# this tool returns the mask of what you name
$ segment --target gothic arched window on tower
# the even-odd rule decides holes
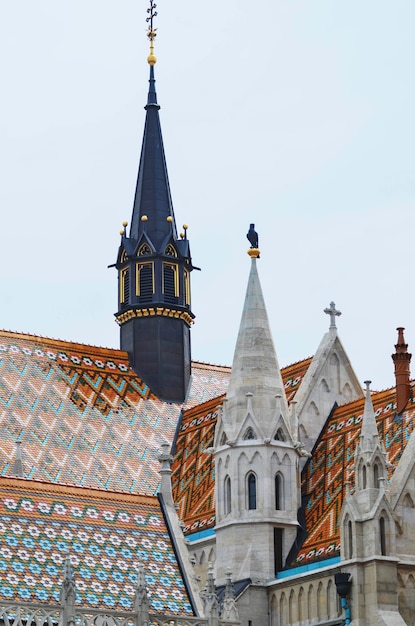
[[[184,279],[185,299],[185,304],[190,307],[191,302],[190,281],[190,273],[189,271],[185,269],[184,272]]]
[[[278,510],[283,510],[284,506],[283,489],[283,477],[282,475],[278,473],[275,477],[275,509]]]
[[[381,476],[380,464],[379,464],[378,460],[376,460],[373,467],[374,489],[375,488],[379,488],[379,479]]]
[[[119,285],[120,291],[120,304],[128,304],[130,297],[130,275],[129,266],[120,271],[120,281]]]
[[[248,474],[247,482],[248,510],[255,510],[257,507],[257,492],[256,477],[252,472]]]
[[[245,433],[243,437],[244,440],[253,440],[256,438],[253,429],[250,427],[249,426]]]
[[[363,465],[362,470],[362,488],[365,489],[366,489],[367,485],[367,470],[366,465]]]
[[[165,254],[166,256],[170,256],[177,257],[177,253],[173,245],[169,243],[165,250]]]
[[[154,271],[152,262],[145,263],[138,263],[136,267],[136,293],[139,297],[142,302],[150,302],[154,293]]]
[[[231,480],[229,476],[225,476],[224,487],[224,514],[228,516],[231,512],[232,507],[231,506]]]
[[[152,251],[148,243],[143,243],[140,247],[138,251],[138,256],[151,255],[152,253]]]
[[[285,435],[284,434],[282,429],[280,428],[279,428],[276,433],[274,439],[278,441],[285,441],[286,439]]]
[[[346,558],[351,559],[353,558],[353,529],[351,520],[349,520],[347,524],[347,554]]]
[[[179,293],[178,274],[178,268],[176,264],[170,263],[163,263],[163,287],[164,299],[166,303],[176,304]]]
[[[380,543],[380,552],[382,556],[386,556],[387,554],[386,537],[386,524],[385,519],[382,515],[379,519],[379,523]]]

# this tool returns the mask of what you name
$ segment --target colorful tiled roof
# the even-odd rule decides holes
[[[3,453],[0,463],[0,475],[9,475],[15,458],[15,440],[22,439],[24,471],[27,477],[40,480],[134,493],[156,493],[159,482],[159,464],[157,457],[161,442],[173,440],[182,406],[159,401],[129,367],[127,352],[8,332],[0,331],[0,440]],[[192,406],[204,400],[224,393],[227,387],[230,368],[193,363],[192,386],[187,405]]]
[[[213,456],[205,451],[213,446],[214,436],[217,419],[224,395],[194,407],[185,410],[181,420],[174,453],[175,460],[172,467],[172,483],[174,499],[179,505],[179,515],[184,523],[184,533],[187,535],[213,528],[215,524],[214,467]],[[309,358],[281,370],[287,399],[291,399],[297,390],[312,360]]]
[[[132,610],[138,563],[143,563],[152,611],[156,613],[193,614],[189,599],[157,497],[132,495],[43,483],[28,480],[0,477],[0,597],[10,600],[41,603],[58,603],[63,577],[63,564],[68,551],[74,568],[78,604],[103,609]]]
[[[306,564],[340,555],[340,535],[339,522],[342,505],[345,494],[345,484],[349,479],[354,485],[354,454],[361,428],[364,406],[364,398],[336,408],[328,420],[308,462],[303,471],[302,490],[307,536],[296,557],[294,565]],[[396,468],[408,440],[415,426],[415,402],[413,391],[415,386],[412,382],[412,392],[407,408],[402,415],[396,415],[396,391],[392,389],[371,394],[380,437],[388,454],[388,460]]]
[[[208,449],[213,446],[214,435],[217,419],[224,395],[184,412],[180,426],[180,431],[176,443],[175,458],[172,468],[172,486],[174,499],[179,505],[179,516],[185,525],[183,529],[185,534],[195,533],[215,526],[214,471],[214,460]]]
[[[303,360],[281,369],[287,401],[290,402],[293,398],[299,387],[312,361],[312,356]]]

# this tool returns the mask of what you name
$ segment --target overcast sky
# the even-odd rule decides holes
[[[376,389],[394,385],[392,354],[399,324],[405,327],[409,349],[415,352],[415,295],[413,289],[415,206],[414,38],[415,8],[414,0],[289,0],[182,2],[158,0],[156,80],[165,148],[177,224],[188,223],[193,262],[203,270],[192,274],[194,325],[192,333],[193,359],[231,365],[249,269],[246,234],[250,222],[254,222],[260,238],[261,257],[258,267],[281,367],[314,354],[330,322],[323,310],[333,299],[343,314],[338,320],[339,335],[360,380],[371,379]],[[148,78],[145,0],[6,0],[0,4],[1,99],[0,103],[1,233],[0,262],[1,281],[0,328],[118,348],[118,328],[112,318],[117,306],[117,273],[106,266],[115,262],[122,220],[130,221],[143,129]]]

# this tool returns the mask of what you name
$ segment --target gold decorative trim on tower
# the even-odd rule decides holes
[[[190,327],[194,322],[193,318],[188,312],[168,308],[158,307],[148,307],[150,308],[131,309],[120,315],[116,318],[116,322],[120,326],[134,318],[160,316],[181,319]]]

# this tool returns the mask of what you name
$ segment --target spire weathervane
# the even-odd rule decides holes
[[[147,36],[150,42],[150,53],[147,60],[150,65],[154,65],[157,59],[154,54],[154,41],[157,35],[157,28],[154,28],[153,21],[157,14],[155,10],[157,6],[154,1],[155,0],[150,0],[150,6],[147,10],[148,16],[145,21],[148,23]]]

